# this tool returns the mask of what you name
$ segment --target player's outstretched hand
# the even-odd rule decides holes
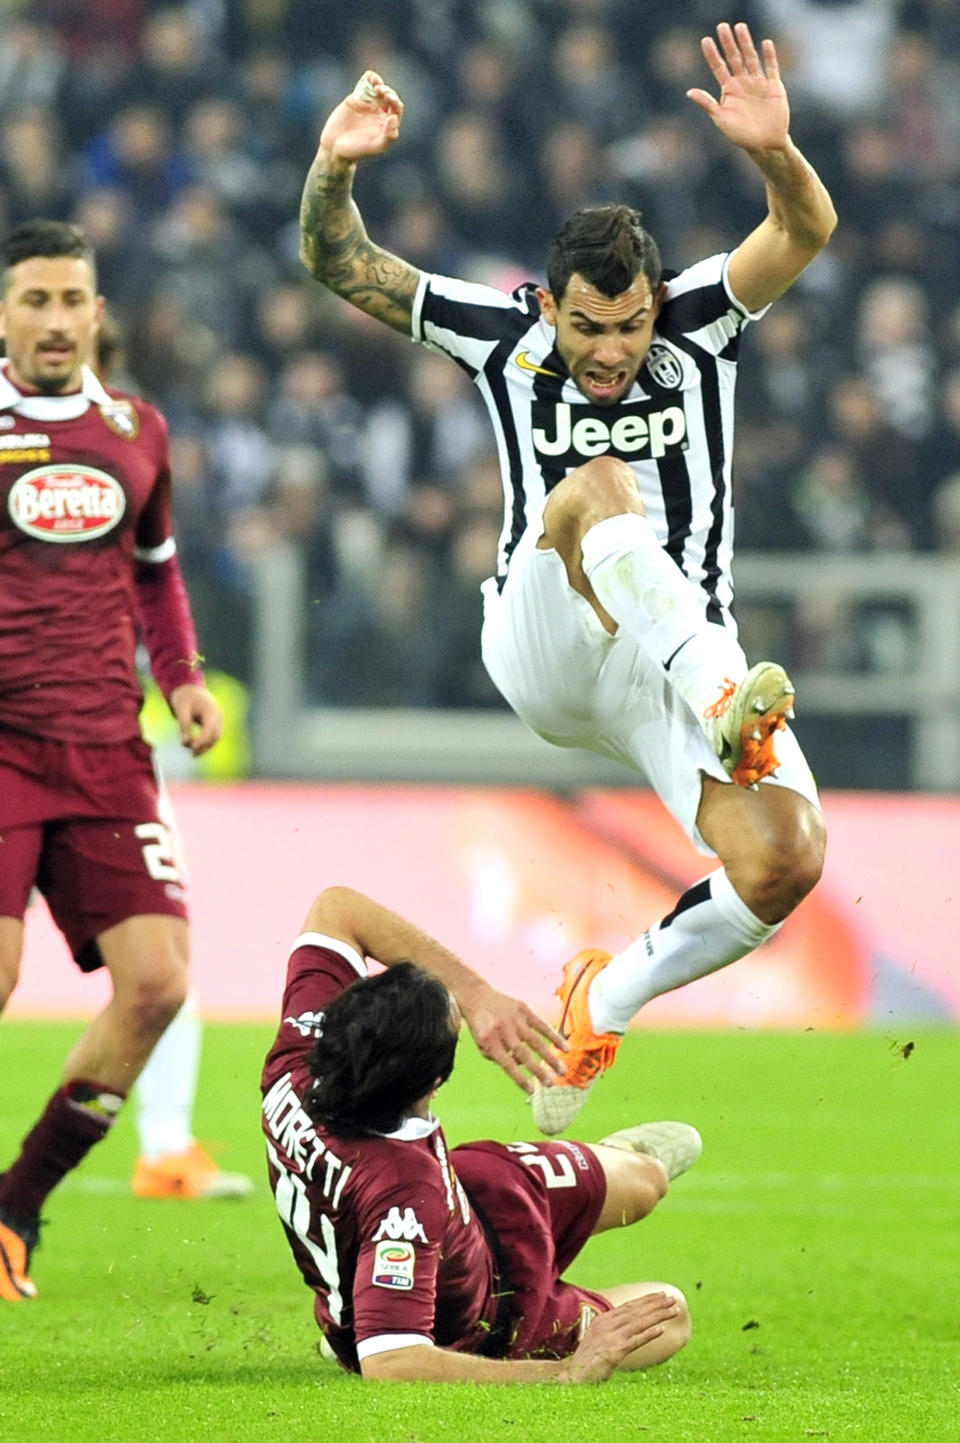
[[[629,1354],[643,1347],[662,1335],[665,1324],[679,1313],[679,1305],[674,1297],[662,1292],[655,1292],[630,1300],[595,1318],[575,1351],[564,1365],[560,1381],[582,1384],[606,1381]]]
[[[785,89],[781,81],[775,46],[771,40],[763,39],[759,56],[748,26],[742,22],[732,27],[724,21],[716,27],[721,49],[711,37],[704,37],[701,46],[708,65],[720,89],[719,101],[702,89],[690,89],[685,94],[707,113],[721,132],[733,143],[748,151],[781,149],[786,145],[789,129],[789,107]]]
[[[222,732],[222,713],[218,703],[207,688],[188,682],[176,688],[170,698],[171,709],[179,725],[182,744],[196,757],[203,756],[219,739]]]
[[[326,121],[320,137],[320,146],[340,160],[354,162],[381,154],[397,139],[404,106],[396,92],[374,71],[366,70],[352,93],[335,108]]]
[[[535,1090],[535,1079],[548,1085],[564,1067],[556,1055],[556,1049],[566,1051],[567,1043],[557,1031],[540,1017],[525,1003],[500,992],[483,983],[469,999],[460,997],[461,1010],[481,1053],[496,1064],[528,1094]]]

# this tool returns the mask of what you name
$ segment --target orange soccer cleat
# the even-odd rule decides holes
[[[237,1198],[249,1195],[253,1190],[253,1181],[244,1174],[222,1171],[199,1143],[194,1143],[185,1152],[165,1154],[157,1158],[142,1157],[137,1161],[132,1182],[132,1190],[137,1197],[157,1199],[204,1200],[222,1198]]]
[[[0,1208],[0,1299],[11,1302],[36,1299],[37,1289],[28,1274],[32,1252],[38,1244],[39,1220],[17,1216],[4,1208]]]
[[[594,1032],[590,1014],[588,996],[591,983],[611,959],[611,953],[589,948],[564,965],[563,978],[556,994],[564,1004],[559,1029],[569,1044],[569,1051],[561,1056],[566,1068],[555,1082],[547,1086],[539,1086],[530,1097],[535,1124],[547,1135],[554,1135],[565,1130],[581,1110],[596,1079],[612,1066],[621,1040],[621,1034]]]

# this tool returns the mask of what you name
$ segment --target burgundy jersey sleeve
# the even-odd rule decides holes
[[[189,600],[176,555],[172,554],[160,561],[137,559],[135,570],[137,616],[141,632],[150,660],[153,677],[168,703],[177,687],[187,683],[203,685],[204,680]]]
[[[380,1186],[355,1200],[358,1249],[353,1288],[354,1333],[358,1358],[417,1342],[435,1342],[439,1258],[449,1224],[449,1211],[439,1170],[425,1168],[419,1148],[400,1149],[398,1171],[387,1187]]]
[[[173,539],[171,476],[168,429],[164,416],[154,408],[138,401],[137,406],[141,416],[142,434],[145,440],[148,436],[154,460],[155,481],[138,517],[135,532],[135,555],[151,554],[171,546]]]
[[[297,1066],[303,1066],[317,1036],[324,1009],[352,982],[368,974],[364,959],[346,942],[317,933],[303,933],[295,942],[289,958],[278,1033],[266,1060],[262,1081],[264,1092],[285,1071]]]
[[[170,465],[167,426],[162,416],[150,408],[156,425],[159,464],[155,483],[138,520],[135,537],[134,574],[138,620],[154,678],[167,701],[178,686],[188,683],[203,685],[204,679],[188,595],[178,563],[172,522]]]

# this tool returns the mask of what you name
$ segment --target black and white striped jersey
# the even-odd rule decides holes
[[[566,474],[593,457],[608,454],[622,458],[634,470],[650,522],[663,546],[701,591],[709,619],[730,624],[733,505],[731,491],[734,395],[740,333],[752,317],[731,295],[727,279],[728,255],[716,255],[670,278],[648,355],[630,392],[613,406],[597,406],[572,381],[555,346],[555,329],[543,320],[533,284],[522,286],[511,296],[489,287],[436,275],[422,276],[413,308],[413,338],[450,355],[470,374],[484,399],[494,426],[505,495],[505,518],[498,551],[497,574],[502,582],[518,539],[529,524],[539,525],[547,494]]]

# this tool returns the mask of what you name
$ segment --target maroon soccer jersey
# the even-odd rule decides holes
[[[493,1252],[470,1198],[475,1197],[498,1240],[511,1287],[509,1356],[561,1357],[573,1350],[591,1316],[611,1306],[598,1295],[560,1281],[559,1270],[579,1252],[596,1223],[606,1194],[602,1169],[593,1152],[574,1143],[468,1144],[449,1153],[437,1121],[409,1118],[396,1134],[349,1142],[313,1125],[303,1106],[312,1080],[307,1061],[326,1006],[366,969],[363,960],[344,942],[309,934],[299,939],[290,959],[280,1028],[264,1067],[262,1121],[277,1208],[303,1279],[315,1291],[315,1317],[342,1363],[353,1370],[371,1353],[421,1343],[481,1353],[498,1318],[498,1276]],[[468,1183],[466,1192],[459,1179],[460,1158]]]
[[[63,740],[107,744],[137,736],[141,694],[134,663],[138,609],[137,567],[160,573],[174,555],[167,431],[163,417],[150,405],[104,388],[86,368],[81,392],[64,396],[24,395],[11,384],[0,369],[0,727]],[[171,619],[179,642],[192,640],[192,626],[175,613]],[[183,656],[181,681],[201,679],[193,656]]]
[[[313,1124],[302,1107],[312,1079],[307,1064],[322,1009],[366,969],[362,960],[344,943],[308,934],[296,946],[289,965],[281,1026],[262,1073],[263,1117],[271,1181],[280,1215],[305,1282],[316,1292],[315,1316],[342,1363],[355,1371],[366,1353],[415,1341],[478,1352],[496,1316],[493,1260],[484,1234],[451,1168],[442,1132],[435,1120],[408,1119],[397,1134],[349,1141],[333,1137]]]

